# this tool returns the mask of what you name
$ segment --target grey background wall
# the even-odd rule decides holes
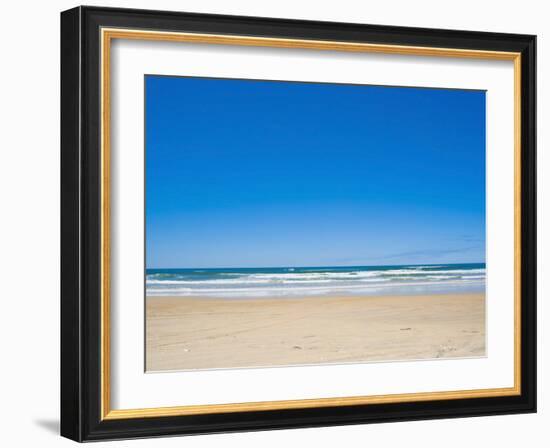
[[[1,135],[0,146],[0,271],[1,275],[0,330],[0,387],[1,441],[6,446],[69,446],[72,442],[58,437],[59,305],[59,12],[79,4],[71,1],[57,0],[46,2],[32,1],[4,2],[2,6],[0,92]],[[538,34],[539,250],[539,322],[549,321],[549,309],[544,302],[550,293],[548,258],[550,254],[550,238],[545,230],[550,224],[550,158],[545,152],[550,99],[545,80],[548,76],[550,26],[547,2],[530,0],[516,1],[496,1],[462,0],[458,2],[408,0],[375,2],[340,0],[331,2],[286,0],[255,1],[251,0],[157,0],[111,1],[86,1],[96,5],[322,20],[347,21],[380,24]],[[537,415],[512,416],[284,431],[118,442],[109,446],[182,446],[186,447],[327,446],[447,447],[484,447],[547,446],[550,435],[550,394],[545,386],[546,360],[543,356],[550,334],[539,324],[539,410]]]

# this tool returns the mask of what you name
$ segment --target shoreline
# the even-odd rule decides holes
[[[163,298],[169,299],[202,300],[236,301],[265,300],[301,300],[331,298],[352,298],[356,297],[365,299],[370,298],[399,297],[438,296],[454,296],[474,294],[480,294],[485,295],[486,291],[486,286],[485,282],[480,282],[476,284],[467,285],[463,288],[452,290],[447,289],[437,290],[434,292],[424,289],[417,292],[408,290],[405,292],[400,291],[397,293],[390,288],[387,292],[378,291],[372,294],[367,294],[363,291],[355,293],[347,291],[343,292],[336,290],[327,293],[309,294],[299,294],[295,293],[291,294],[269,295],[224,295],[206,294],[202,295],[152,294],[145,293],[146,299],[153,300]]]
[[[485,356],[485,293],[451,293],[447,294],[413,295],[273,297],[255,298],[236,298],[147,296],[146,301],[146,371],[154,371],[260,367],[277,367],[295,365],[309,365],[474,357]]]

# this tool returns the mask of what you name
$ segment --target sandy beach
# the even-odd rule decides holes
[[[485,356],[485,296],[479,293],[441,295],[381,297],[320,297],[261,299],[228,299],[177,297],[146,297],[146,371],[230,368],[358,362],[373,361]]]

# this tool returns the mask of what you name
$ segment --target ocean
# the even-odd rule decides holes
[[[486,268],[485,263],[471,263],[467,264],[407,265],[375,266],[304,267],[250,268],[182,269],[146,269],[146,295],[151,296],[219,297],[232,298],[286,297],[325,295],[386,295],[395,294],[412,295],[463,292],[484,292]]]

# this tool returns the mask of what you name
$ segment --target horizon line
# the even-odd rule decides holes
[[[236,269],[271,269],[292,268],[296,268],[300,269],[305,268],[311,269],[312,268],[342,268],[349,267],[347,268],[362,267],[381,267],[404,266],[428,266],[451,265],[478,264],[486,264],[486,261],[481,261],[477,262],[464,262],[442,263],[410,263],[388,264],[373,264],[335,265],[313,265],[305,266],[293,265],[271,266],[237,266],[229,267],[231,266],[208,267],[145,267],[145,269],[185,269],[196,270],[200,269],[209,270]]]

